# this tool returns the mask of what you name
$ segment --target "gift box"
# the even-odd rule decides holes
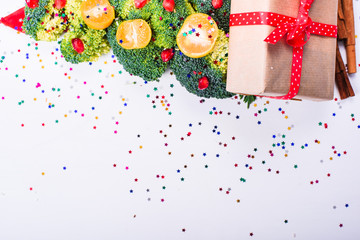
[[[310,2],[305,0],[259,0],[243,1],[238,0],[232,1],[231,10],[229,49],[229,60],[227,80],[227,90],[230,92],[248,95],[268,96],[277,97],[287,95],[292,88],[291,79],[295,72],[294,68],[294,47],[287,42],[285,36],[274,45],[263,40],[269,38],[276,27],[264,23],[252,25],[253,20],[259,21],[259,16],[265,21],[263,14],[273,13],[298,19],[300,6],[305,2]],[[310,5],[308,14],[314,24],[309,23],[306,27],[315,33],[311,35],[306,44],[302,47],[303,51],[302,55],[301,75],[298,92],[295,98],[299,99],[322,100],[332,100],[334,92],[336,51],[336,33],[338,0],[316,0]],[[320,31],[332,32],[332,37],[326,34],[316,35],[315,28]],[[233,22],[242,20],[247,21],[238,26]],[[309,37],[308,33],[304,33],[305,41]],[[248,16],[254,13],[254,19]],[[282,20],[274,19],[283,24]],[[315,23],[323,23],[317,26]]]

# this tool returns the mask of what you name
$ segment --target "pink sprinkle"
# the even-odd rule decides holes
[[[115,129],[114,133],[117,134],[117,131]]]
[[[87,84],[86,80],[84,83],[85,84]]]
[[[77,96],[78,100],[80,97],[81,96]]]
[[[108,94],[108,91],[105,91],[105,94]]]
[[[8,70],[7,66],[5,69],[6,70]]]
[[[116,122],[117,126],[119,123],[120,122]]]
[[[129,170],[129,167],[124,168],[127,170]]]
[[[70,68],[70,72],[71,71],[74,69]]]
[[[82,117],[84,117],[84,114],[81,114]]]

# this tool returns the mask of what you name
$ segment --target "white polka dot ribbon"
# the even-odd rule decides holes
[[[275,44],[284,37],[286,37],[286,43],[293,47],[293,54],[291,78],[290,89],[287,95],[278,97],[269,97],[269,98],[289,100],[295,97],[299,93],[302,66],[303,46],[309,41],[311,34],[314,34],[323,36],[337,38],[337,26],[321,23],[313,22],[309,16],[309,11],[314,0],[301,0],[298,17],[296,18],[270,12],[252,12],[233,14],[230,15],[230,27],[248,25],[269,25],[277,28],[263,41],[271,44]]]

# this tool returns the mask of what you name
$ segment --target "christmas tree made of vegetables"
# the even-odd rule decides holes
[[[24,32],[39,41],[58,41],[60,45],[60,50],[66,61],[76,64],[78,63],[95,61],[102,55],[107,53],[112,49],[118,60],[130,74],[141,77],[146,81],[158,80],[169,66],[180,83],[190,92],[198,96],[208,98],[227,98],[235,95],[226,91],[226,79],[228,59],[230,0],[26,0],[26,6],[10,15],[0,20],[4,24]],[[252,96],[239,96],[249,105],[256,99]]]

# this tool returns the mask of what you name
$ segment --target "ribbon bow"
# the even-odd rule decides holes
[[[287,21],[279,25],[264,41],[268,43],[275,44],[283,37],[287,34],[286,41],[290,46],[297,47],[302,47],[307,43],[310,38],[310,28],[313,24],[312,20],[309,16],[309,12],[312,4],[314,0],[301,0],[300,5],[298,16],[295,21]]]

